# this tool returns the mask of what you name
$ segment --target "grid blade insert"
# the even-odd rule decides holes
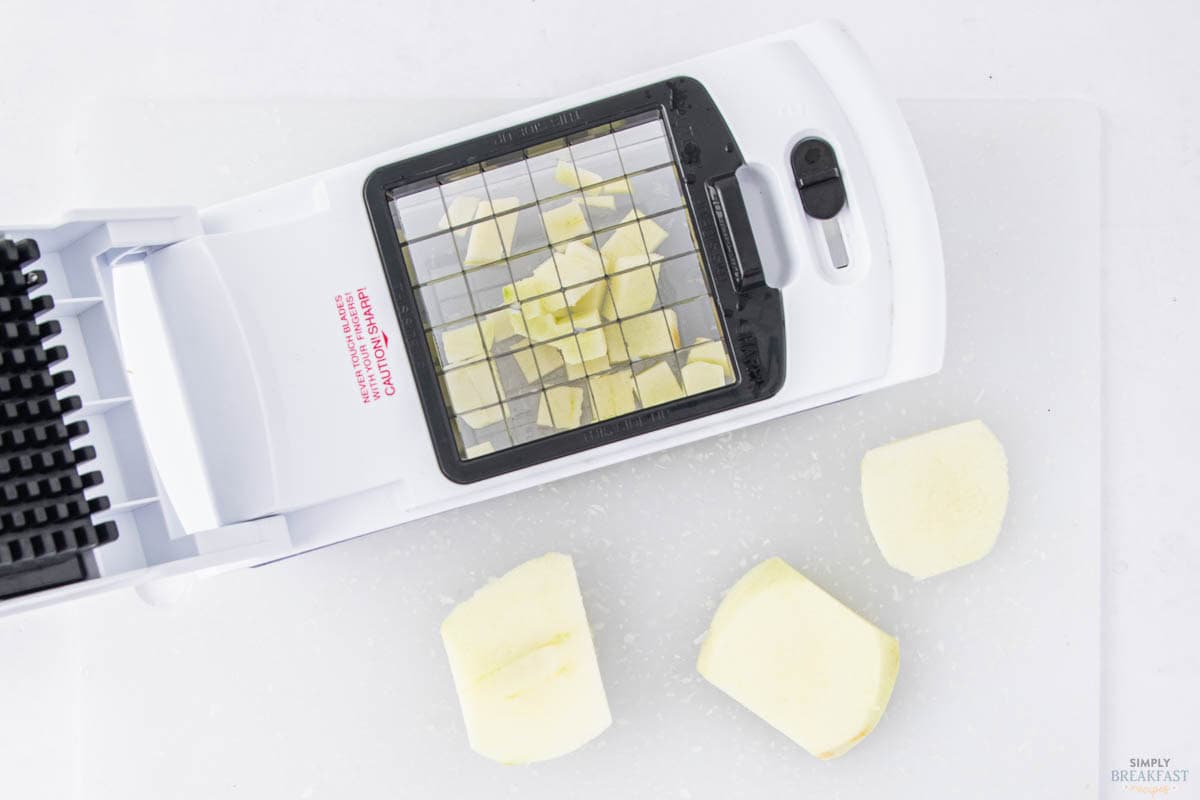
[[[665,126],[659,112],[650,112],[520,150],[485,163],[392,191],[388,199],[461,457],[469,459],[729,385],[735,377]]]

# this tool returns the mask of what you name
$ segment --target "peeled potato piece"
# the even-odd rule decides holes
[[[540,344],[534,346],[532,350],[533,356],[536,361],[536,369],[543,378],[564,366],[564,359],[560,350],[548,344]],[[530,382],[537,380],[535,376]]]
[[[503,411],[500,406],[494,406],[489,408],[473,411],[462,414],[459,418],[465,422],[470,427],[476,430],[500,423],[503,419]]]
[[[491,406],[500,402],[501,398],[493,372],[488,363],[482,361],[446,372],[443,377],[452,410],[460,415],[473,410]]]
[[[591,229],[582,204],[576,197],[563,205],[544,211],[542,215],[549,242],[553,244],[561,242],[589,233]]]
[[[628,355],[633,358],[643,358],[667,353],[679,347],[679,338],[676,312],[672,308],[646,314],[623,321],[621,325]]]
[[[540,375],[535,358],[531,350],[526,349],[517,352],[513,354],[513,358],[519,367],[526,382],[531,383],[537,381]]]
[[[490,442],[485,441],[475,445],[469,446],[465,449],[467,459],[474,458],[491,453],[495,451],[494,445]]]
[[[621,221],[621,226],[614,231],[601,247],[600,251],[608,271],[612,273],[618,271],[620,259],[627,257],[636,257],[647,260],[649,254],[655,251],[668,237],[668,232],[651,219],[643,219],[635,223],[642,216],[636,209],[629,212]]]
[[[487,314],[481,321],[481,326],[486,325],[490,327],[493,342],[500,342],[517,335],[518,331],[514,328],[513,319],[509,309],[500,309]]]
[[[619,178],[600,185],[589,188],[587,192],[592,192],[601,193],[607,195],[630,195],[630,187],[626,178]]]
[[[733,375],[732,367],[722,342],[710,340],[699,336],[695,341],[693,347],[688,350],[688,363],[704,362],[720,366],[726,379],[731,379]]]
[[[622,332],[618,324],[611,324],[604,327],[604,331],[607,343],[607,351],[609,359],[613,363],[619,363],[629,361],[629,358]]]
[[[595,415],[599,419],[607,419],[625,414],[631,413],[637,409],[633,376],[629,369],[591,376],[589,381],[594,402]]]
[[[464,266],[474,266],[492,263],[503,259],[511,249],[519,212],[505,214],[520,205],[517,197],[507,197],[479,203],[475,218],[478,222],[470,228],[471,232],[463,262]]]
[[[554,176],[555,181],[567,188],[573,189],[598,183],[602,180],[601,176],[591,171],[560,159],[556,165]]]
[[[670,365],[665,362],[661,362],[638,374],[636,380],[638,395],[644,408],[665,403],[684,397],[685,395]]]
[[[898,641],[849,609],[780,559],[770,558],[751,569],[731,588],[716,611],[700,652],[697,667],[703,677],[818,758],[831,759],[844,753],[873,731],[889,701],[899,668]]]
[[[570,320],[558,320],[552,315],[543,313],[532,317],[526,317],[527,328],[530,340],[536,342],[543,342],[552,340],[570,333],[573,329]]]
[[[653,308],[657,299],[657,282],[653,270],[647,267],[634,270],[619,272],[610,278],[610,293],[616,313],[621,317],[628,318],[645,312]]]
[[[439,230],[444,230],[450,227],[458,227],[472,221],[475,217],[481,201],[477,198],[466,195],[458,195],[450,204],[446,211],[438,221],[437,226]]]
[[[861,466],[861,483],[866,518],[876,542],[888,563],[920,580],[978,560],[989,553],[995,544],[1005,516],[1009,493],[1006,453],[998,439],[982,421],[974,420],[904,439],[867,451]]]
[[[607,355],[605,354],[579,364],[566,364],[566,375],[568,380],[575,380],[590,375],[595,375],[607,371],[611,365]]]
[[[600,307],[601,316],[606,320],[613,321],[617,320],[617,316],[611,293],[607,293],[604,297]]]
[[[612,722],[574,567],[569,556],[551,553],[525,563],[481,588],[469,599],[458,605],[442,623],[441,630],[471,748],[485,757],[509,765],[546,760],[572,752],[601,734]]]
[[[608,285],[606,281],[601,280],[572,287],[564,291],[566,300],[572,311],[581,314],[599,313],[600,309],[607,298]]]
[[[725,385],[725,376],[721,367],[717,365],[700,361],[688,363],[681,368],[681,374],[687,395],[694,395],[720,388]]]
[[[616,206],[616,202],[615,198],[609,195],[593,194],[585,194],[584,201],[590,207],[605,210],[615,210]]]
[[[576,336],[579,346],[580,353],[584,362],[592,361],[606,355],[607,351],[607,340],[602,329],[594,328],[578,333]]]
[[[472,321],[462,326],[446,330],[442,334],[444,360],[449,365],[460,364],[483,358],[492,345],[495,321],[490,318],[483,318],[477,323]]]
[[[537,424],[546,427],[554,427],[560,430],[566,430],[579,427],[582,415],[583,389],[577,386],[556,386],[548,389],[540,396],[537,414]]]
[[[600,326],[600,315],[598,311],[581,311],[577,309],[573,309],[572,318],[573,324],[576,330],[583,331]]]
[[[571,286],[605,277],[604,263],[599,252],[583,241],[575,240],[566,244],[562,253],[554,257],[560,279],[563,286]]]

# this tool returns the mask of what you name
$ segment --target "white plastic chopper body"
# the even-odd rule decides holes
[[[941,367],[946,322],[942,254],[931,194],[913,141],[895,102],[882,88],[856,44],[840,26],[823,21],[495,118],[207,209],[123,209],[74,213],[49,226],[0,226],[11,236],[37,239],[59,297],[87,297],[88,304],[74,307],[77,332],[88,344],[73,371],[92,374],[96,396],[82,411],[111,453],[101,459],[122,541],[96,550],[100,578],[0,604],[0,613],[120,585],[157,585],[146,594],[171,594],[164,580],[269,560],[934,373]],[[465,485],[447,479],[438,468],[363,198],[364,181],[376,167],[675,76],[693,77],[709,91],[747,162],[737,173],[768,283],[782,292],[786,326],[786,379],[776,395],[763,400]],[[845,197],[827,219],[807,214],[791,161],[799,143],[815,138],[832,146]],[[364,389],[349,361],[344,328],[349,323],[366,328],[375,381]]]

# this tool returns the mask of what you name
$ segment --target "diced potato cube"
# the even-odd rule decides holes
[[[558,289],[562,286],[555,260],[552,255],[536,267],[531,276],[534,285],[538,290],[537,294],[544,294]]]
[[[512,251],[512,245],[520,212],[506,213],[515,210],[520,203],[518,197],[505,197],[492,200],[492,211],[496,215],[505,254],[509,255]]]
[[[500,406],[493,406],[488,408],[472,411],[462,414],[459,418],[465,422],[473,429],[481,429],[492,425],[497,424],[503,420],[503,412]]]
[[[993,432],[980,420],[973,420],[897,441],[868,451],[861,465],[861,487],[867,520],[875,541],[890,565],[919,579],[936,575],[980,559],[992,550],[1002,526],[1009,498],[1007,459],[1003,446]]]
[[[535,345],[533,350],[538,363],[539,369],[543,376],[551,373],[563,366],[564,362],[561,351],[551,345],[545,344]]]
[[[511,304],[519,300],[524,301],[543,296],[554,292],[560,288],[556,267],[552,258],[548,258],[537,267],[530,276],[502,287],[502,295],[505,303]]]
[[[636,388],[643,407],[648,407],[677,400],[685,396],[684,392],[675,376],[674,372],[669,364],[665,362],[661,362],[640,373],[636,377]]]
[[[607,353],[609,360],[613,363],[620,363],[629,361],[629,357],[626,349],[626,345],[619,325],[615,324],[611,324],[604,327],[607,345]]]
[[[560,353],[564,362],[568,366],[582,364],[584,359],[580,351],[578,339],[572,335],[550,342],[548,346],[552,347]]]
[[[546,390],[540,398],[537,416],[537,424],[546,427],[554,427],[560,430],[565,430],[579,427],[582,415],[583,389],[577,386],[556,386]]]
[[[554,316],[559,321],[564,321],[567,317],[567,301],[563,292],[557,292],[552,294],[544,296],[538,301],[544,313]]]
[[[510,308],[500,310],[507,314],[509,322],[509,326],[513,329],[514,335],[524,338],[528,338],[528,334],[526,325],[524,315],[520,308]]]
[[[578,198],[573,198],[563,205],[546,211],[542,215],[548,239],[552,244],[565,241],[589,233],[591,229],[582,204]]]
[[[563,335],[571,331],[571,323],[568,317],[565,298],[561,291],[522,303],[520,309],[529,338],[537,341],[541,341]]]
[[[593,398],[596,417],[601,420],[631,413],[637,409],[634,380],[631,370],[625,369],[591,376],[589,380]]]
[[[477,198],[466,195],[459,195],[452,202],[437,224],[438,230],[444,230],[452,226],[456,228],[466,224],[474,219],[481,201]]]
[[[581,364],[587,359],[582,351],[582,334],[577,336],[570,336],[551,342],[550,346],[554,347],[560,351],[566,364],[571,365]],[[591,345],[592,357],[596,356],[594,345]]]
[[[612,298],[611,293],[607,293],[601,305],[600,311],[602,316],[605,320],[614,321],[618,318]]]
[[[607,354],[607,340],[603,330],[597,327],[577,334],[576,338],[579,344],[579,349],[584,362],[591,361]]]
[[[495,340],[495,320],[488,315],[478,320],[480,331],[483,337],[483,343],[486,351],[490,351]]]
[[[466,254],[463,260],[464,266],[477,266],[502,260],[510,251],[519,213],[504,214],[518,206],[519,200],[513,196],[480,203],[474,218],[481,221],[471,227]],[[496,219],[491,219],[494,212]]]
[[[535,274],[519,280],[512,284],[508,284],[502,287],[502,296],[505,304],[511,304],[520,300],[526,300],[543,294],[557,288],[557,280],[554,285],[547,287],[542,277]]]
[[[897,640],[855,613],[779,558],[770,558],[751,569],[729,591],[719,605],[700,650],[697,667],[704,678],[818,758],[827,760],[843,754],[874,730],[888,704],[899,670],[899,648]]]
[[[566,364],[566,371],[567,380],[575,380],[590,375],[596,375],[606,371],[611,368],[611,364],[606,353],[590,360],[585,361],[581,364]]]
[[[643,358],[667,353],[679,347],[679,341],[676,314],[671,308],[663,311],[656,311],[626,320],[621,323],[628,354],[632,358]]]
[[[575,329],[580,331],[598,327],[601,321],[599,311],[577,311],[572,314],[572,319]]]
[[[733,375],[733,370],[724,346],[722,342],[709,340],[703,337],[698,337],[695,341],[694,346],[688,350],[688,363],[705,362],[720,366],[726,379],[731,379]]]
[[[656,279],[660,273],[663,257],[656,252],[652,252],[647,255],[637,255],[623,256],[617,259],[616,268],[612,271],[617,273],[650,264],[654,264],[654,272]]]
[[[494,342],[501,342],[519,334],[513,325],[511,310],[506,308],[490,312],[482,321],[491,327]],[[525,330],[522,326],[521,333]]]
[[[598,313],[602,303],[606,298],[608,289],[607,282],[602,279],[594,282],[572,287],[564,291],[566,301],[573,311],[581,314]]]
[[[616,201],[614,197],[608,195],[589,193],[585,193],[584,201],[590,207],[605,210],[615,210],[616,206]],[[590,193],[598,190],[589,190]]]
[[[608,195],[630,195],[630,187],[628,181],[624,178],[619,179],[610,181],[594,188],[592,189]]]
[[[701,361],[690,361],[680,369],[687,395],[694,395],[725,386],[725,376],[721,367],[715,364]]]
[[[575,166],[572,162],[561,159],[557,161],[554,174],[554,180],[561,185],[569,189],[579,188],[579,182]]]
[[[482,326],[473,320],[462,326],[442,331],[442,342],[443,356],[447,366],[466,363],[485,357],[486,349],[490,347],[490,342],[485,344],[484,337],[488,335],[488,331],[481,332]]]
[[[548,344],[540,344],[533,347],[533,352],[537,365],[539,371],[543,378],[551,374],[555,371],[564,366],[564,359],[561,351],[557,348]]]
[[[616,312],[621,318],[629,318],[645,312],[653,308],[657,299],[657,283],[653,271],[647,266],[635,270],[619,272],[610,278],[610,291]]]
[[[492,370],[487,362],[479,362],[446,372],[443,377],[452,410],[457,414],[463,414],[472,410],[497,404],[502,399],[498,391]]]
[[[573,189],[598,183],[602,181],[601,176],[589,170],[579,167],[568,161],[559,160],[556,165],[554,176],[555,181],[567,188]]]
[[[622,226],[616,229],[601,247],[601,253],[607,269],[611,274],[618,270],[619,260],[624,257],[635,257],[645,260],[668,238],[668,232],[650,218],[635,222],[642,216],[634,209],[621,220]]]
[[[468,446],[465,450],[467,459],[470,459],[495,452],[495,447],[491,441],[485,441],[472,446]]]
[[[558,273],[563,286],[571,286],[603,278],[605,274],[604,263],[599,252],[582,240],[576,240],[568,243],[561,254],[554,259],[557,265]]]
[[[570,320],[560,320],[548,313],[542,313],[532,317],[526,316],[526,322],[530,340],[536,342],[544,342],[564,336],[573,330]]]
[[[518,365],[527,383],[532,383],[538,381],[540,374],[536,360],[532,351],[528,349],[524,349],[513,354],[513,358]]]
[[[596,737],[612,723],[576,574],[569,556],[551,553],[521,565],[479,589],[471,598],[458,605],[442,623],[441,632],[472,749],[486,757],[510,765],[544,760],[570,753]]]
[[[584,362],[583,367],[588,375],[594,375],[606,371],[612,366],[607,353]]]

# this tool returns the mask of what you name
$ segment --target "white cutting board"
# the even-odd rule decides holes
[[[1099,117],[1093,108],[1069,102],[927,102],[904,104],[929,170],[944,234],[950,306],[946,368],[932,378],[440,516],[265,567],[214,578],[171,607],[151,608],[131,594],[103,597],[0,622],[0,647],[75,659],[75,783],[91,797],[280,797],[765,798],[1094,797],[1098,769],[1100,472]],[[409,101],[274,104],[192,104],[83,112],[67,200],[85,203],[212,202],[511,106],[432,102],[416,121]],[[450,607],[490,577],[549,549],[575,556],[614,718],[612,729],[577,754],[523,769],[493,765],[469,751],[437,629]],[[901,673],[890,707],[875,733],[839,761],[819,763],[696,676],[696,647],[722,591],[753,563],[772,554],[782,556],[901,641]],[[997,549],[979,564],[919,584],[885,565],[866,528],[858,490],[858,463],[865,449],[891,439],[974,417],[986,419],[1008,447],[1012,504]],[[64,638],[30,634],[51,624],[75,628]]]

